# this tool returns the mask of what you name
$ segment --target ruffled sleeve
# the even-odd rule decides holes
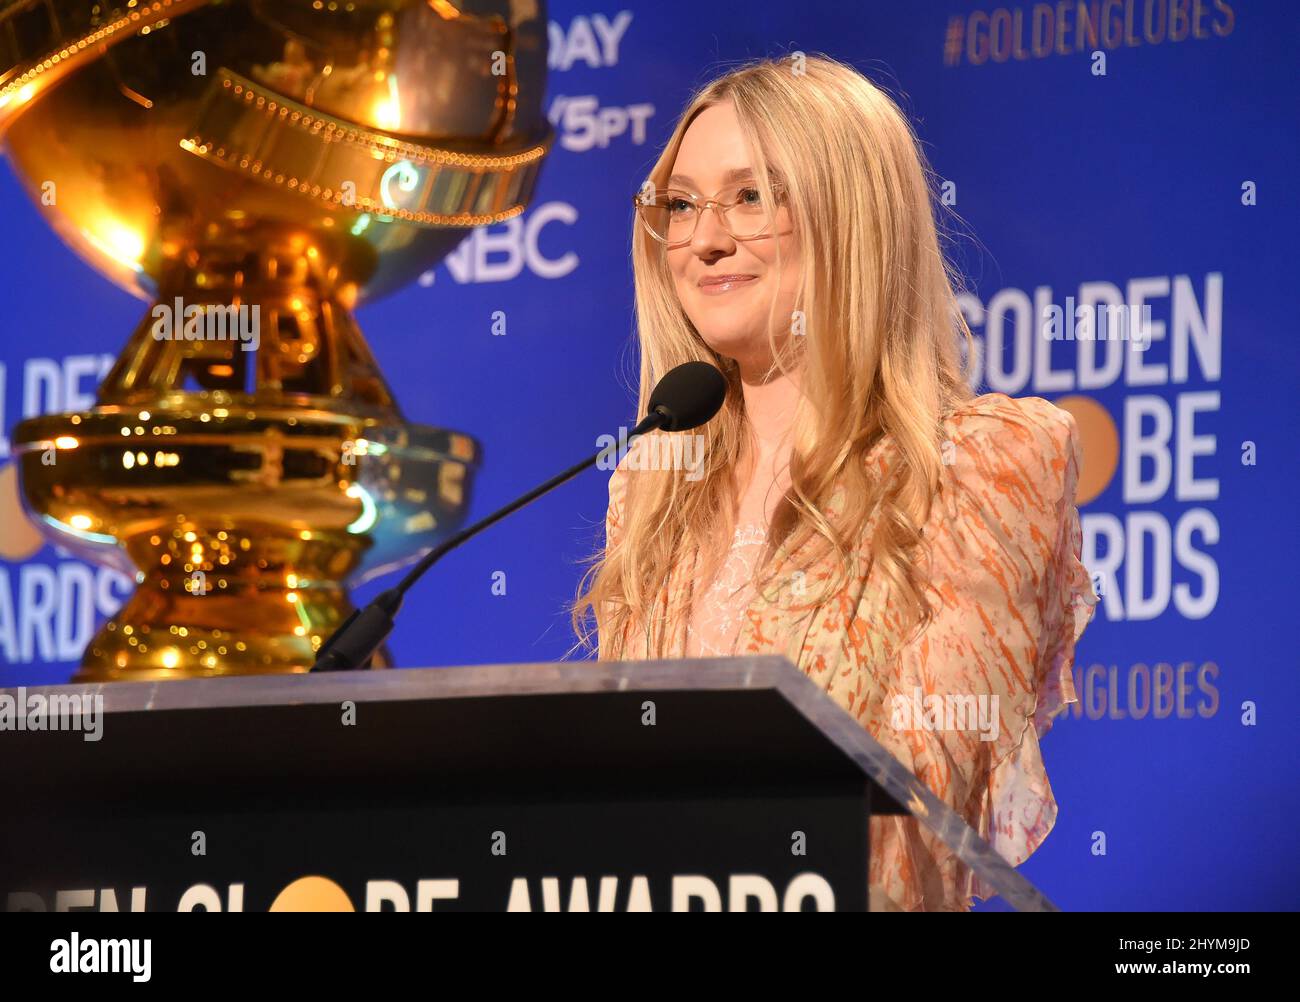
[[[1075,496],[1080,457],[1073,417],[1042,399],[989,394],[971,402],[949,419],[945,456],[945,484],[925,531],[929,594],[934,616],[922,632],[900,645],[875,667],[874,709],[863,722],[874,735],[1013,865],[1021,864],[1041,844],[1054,825],[1057,809],[1038,744],[1056,716],[1077,699],[1070,674],[1077,642],[1097,602],[1080,556],[1081,534]],[[873,818],[870,878],[873,896],[905,910],[962,910],[993,893],[941,842],[911,818]]]

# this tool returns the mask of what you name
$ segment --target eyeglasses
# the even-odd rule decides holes
[[[660,189],[640,192],[632,197],[638,216],[652,237],[670,246],[682,245],[692,239],[703,211],[711,206],[716,210],[723,228],[736,240],[745,240],[764,235],[776,222],[778,229],[788,221],[788,209],[784,195],[784,185],[779,182],[771,184],[773,203],[771,213],[757,186],[750,181],[725,188],[709,200],[695,193],[678,189]]]

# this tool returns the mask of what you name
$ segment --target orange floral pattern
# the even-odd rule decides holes
[[[777,550],[772,570],[748,607],[736,649],[739,654],[785,654],[1013,865],[1019,865],[1044,841],[1058,812],[1039,746],[1054,717],[1076,700],[1071,674],[1076,642],[1091,617],[1097,600],[1080,557],[1081,533],[1075,497],[1080,455],[1074,420],[1045,400],[989,394],[969,400],[945,420],[944,481],[924,531],[922,563],[934,616],[919,634],[905,638],[902,618],[889,601],[887,588],[865,558],[875,520],[865,526],[857,569],[845,587],[815,608],[802,595],[816,595],[835,569],[827,562],[800,560],[806,546]],[[873,909],[962,910],[991,893],[948,847],[912,818],[879,817],[870,822],[869,882]],[[675,564],[646,623],[629,623],[621,637],[600,636],[601,659],[633,660],[683,657],[698,552]],[[606,546],[618,546],[629,471],[621,464],[610,478]],[[971,704],[973,695],[987,712],[983,723],[904,713],[906,707]],[[895,456],[888,437],[873,449],[866,460],[883,476]],[[832,516],[842,504],[842,489],[829,502]]]

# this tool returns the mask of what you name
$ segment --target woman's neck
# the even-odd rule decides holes
[[[799,387],[793,375],[778,372],[766,379],[756,376],[749,379],[742,370],[742,389],[748,423],[755,438],[766,450],[771,451],[789,432],[799,397]]]
[[[767,483],[784,476],[792,445],[790,434],[800,392],[796,373],[748,374],[742,366],[741,374],[747,433],[737,473],[738,485],[742,492],[757,474]]]

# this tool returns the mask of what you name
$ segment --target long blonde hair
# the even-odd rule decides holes
[[[837,557],[837,571],[814,603],[829,597],[853,572],[866,522],[878,513],[868,558],[891,588],[891,602],[915,625],[930,617],[923,577],[912,560],[941,482],[942,418],[971,393],[961,373],[960,342],[971,335],[955,304],[955,278],[941,250],[935,220],[935,179],[903,113],[884,92],[853,68],[822,55],[801,61],[764,59],[736,68],[705,86],[692,97],[647,181],[654,188],[666,188],[684,133],[701,110],[730,100],[736,110],[764,204],[772,207],[772,180],[781,179],[802,256],[796,305],[803,336],[769,339],[775,367],[787,372],[798,364],[801,399],[794,417],[789,490],[778,506],[762,564],[785,539],[795,546],[815,538]],[[738,367],[711,349],[691,324],[676,295],[662,245],[635,225],[632,254],[641,358],[638,417],[644,417],[654,384],[673,367],[693,359],[711,362],[727,377],[729,388],[722,412],[700,431],[706,438],[703,471],[640,470],[628,482],[619,543],[599,553],[581,583],[571,614],[580,645],[590,646],[590,618],[596,618],[602,657],[622,657],[621,640],[629,623],[649,623],[655,598],[670,570],[697,546],[716,559],[732,536],[736,490],[732,474],[746,440],[746,418]],[[883,480],[863,460],[885,436],[892,440],[893,459]],[[845,489],[842,517],[828,518],[827,505],[838,484]]]

